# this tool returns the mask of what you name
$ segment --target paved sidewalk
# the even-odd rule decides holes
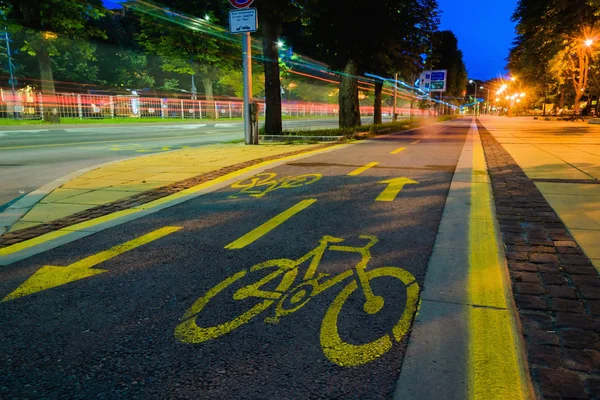
[[[85,220],[87,213],[96,217],[103,214],[99,211],[108,206],[107,212],[115,212],[115,206],[123,204],[127,207],[132,199],[139,204],[171,194],[175,191],[185,189],[199,183],[198,178],[209,179],[265,161],[282,156],[296,154],[324,147],[321,145],[294,145],[272,144],[256,146],[245,146],[241,144],[219,144],[145,156],[105,165],[67,181],[50,192],[37,191],[0,214],[0,228],[10,231],[0,237],[0,248],[3,242],[21,236],[28,238],[69,225],[69,217],[73,217],[73,224]],[[37,226],[40,232],[32,232]]]
[[[482,117],[481,122],[512,157],[541,192],[597,269],[600,269],[600,126],[574,122],[556,122],[535,120],[527,118]]]
[[[532,170],[526,162],[536,162],[536,157],[526,158],[519,147],[515,150],[510,139],[498,137],[505,142],[501,144],[481,125],[480,130],[493,187],[497,214],[511,274],[514,297],[519,313],[527,348],[530,369],[538,399],[600,399],[600,276],[567,229],[570,219],[566,219],[566,227],[559,217],[564,218],[560,206],[554,213],[552,201],[547,202],[547,193],[542,194],[531,178]],[[579,172],[569,170],[569,165],[564,162],[550,168],[574,174]],[[497,127],[504,122],[482,118],[483,125]],[[538,144],[527,143],[519,145],[534,152]],[[521,135],[520,140],[531,140],[534,136]],[[547,135],[559,135],[559,131],[548,131]],[[518,127],[512,125],[510,132],[517,132]],[[599,244],[589,244],[586,251]],[[575,199],[580,194],[568,194]],[[508,153],[512,150],[515,158]],[[520,168],[521,161],[526,165]]]

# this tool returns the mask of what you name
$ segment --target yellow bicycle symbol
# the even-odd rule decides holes
[[[278,322],[280,318],[292,314],[304,306],[313,298],[348,278],[353,278],[339,293],[326,312],[321,325],[320,342],[325,356],[331,361],[341,366],[350,367],[362,365],[372,361],[386,353],[392,348],[393,340],[400,341],[408,330],[416,310],[419,293],[419,287],[413,275],[404,269],[393,267],[384,267],[367,271],[367,265],[371,259],[370,249],[379,241],[376,236],[362,235],[360,239],[369,240],[364,247],[356,247],[340,245],[344,239],[324,235],[317,247],[298,259],[273,259],[239,272],[221,282],[196,301],[184,315],[181,323],[175,328],[175,337],[182,342],[194,344],[216,339],[231,332],[250,321],[274,305],[274,315],[265,319],[268,323]],[[373,293],[370,282],[379,277],[391,277],[400,280],[406,288],[406,306],[398,322],[393,326],[391,334],[386,334],[370,343],[358,344],[345,342],[340,336],[338,329],[339,314],[350,295],[360,288],[364,295],[363,311],[371,316],[381,311],[385,303],[384,298]],[[274,269],[268,275],[234,292],[232,298],[237,301],[252,299],[262,300],[242,314],[222,324],[206,327],[198,325],[197,318],[211,300],[233,284],[251,273],[269,269]],[[326,250],[332,251],[359,254],[361,259],[353,268],[336,275],[317,273],[317,269]],[[299,265],[311,260],[302,282],[292,288],[299,272]],[[278,283],[275,289],[268,290],[265,286],[274,287],[274,283]]]
[[[240,181],[233,184],[231,188],[242,189],[239,194],[247,194],[252,197],[261,198],[265,196],[269,193],[281,189],[289,189],[296,188],[314,183],[322,178],[322,174],[306,174],[293,177],[284,177],[280,179],[276,179],[277,173],[262,173],[255,176]],[[228,197],[231,198],[238,198],[237,194]]]

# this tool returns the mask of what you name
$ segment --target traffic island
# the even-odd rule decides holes
[[[531,375],[539,399],[597,399],[600,391],[600,276],[561,220],[536,186],[511,156],[483,125],[478,124],[494,192],[496,210],[510,272],[515,303],[518,309],[525,339]]]
[[[3,249],[43,235],[64,229],[112,214],[139,207],[246,169],[263,164],[328,148],[336,144],[306,145],[275,145],[247,146],[230,144],[199,147],[142,157],[111,164],[93,170],[67,182],[47,195],[25,213],[18,222],[13,224],[9,231],[0,236],[0,256]],[[8,213],[15,211],[8,209]]]

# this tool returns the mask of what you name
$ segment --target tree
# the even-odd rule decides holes
[[[574,99],[574,112],[579,113],[581,100],[584,95],[588,87],[590,72],[590,63],[593,55],[600,55],[598,51],[594,51],[591,45],[588,46],[583,40],[566,40],[564,44],[564,48],[560,50],[550,62],[550,71],[558,82],[562,84],[568,81],[573,85]]]
[[[341,128],[361,125],[358,94],[358,77],[370,67],[383,73],[401,67],[403,57],[412,58],[422,50],[424,31],[430,31],[436,25],[437,13],[437,2],[433,0],[405,0],[401,1],[383,0],[351,0],[344,5],[344,16],[340,17],[340,4],[326,0],[307,0],[308,5],[304,8],[306,33],[302,49],[324,61],[334,69],[340,71],[341,78],[339,96],[340,115],[339,119]],[[382,82],[376,90],[382,91]],[[380,96],[376,101],[380,104]]]
[[[463,93],[468,81],[467,71],[463,59],[463,53],[458,47],[458,40],[452,31],[447,30],[434,33],[433,38],[432,55],[431,66],[434,70],[443,69],[447,70],[447,85],[445,95],[451,98],[448,100],[458,105],[458,100],[463,98]]]
[[[232,42],[230,37],[223,37],[222,31],[215,23],[224,22],[226,13],[225,2],[213,0],[170,0],[166,2],[169,8],[163,9],[149,8],[151,9],[136,8],[141,14],[141,30],[138,36],[140,42],[148,52],[161,56],[163,61],[162,68],[166,71],[174,72],[191,76],[190,82],[194,80],[195,76],[199,76],[202,82],[206,99],[210,102],[214,101],[213,84],[219,80],[221,69],[227,69],[239,64],[239,54],[237,43]],[[200,13],[203,18],[193,17],[182,13],[196,14]]]
[[[280,36],[282,32],[284,22],[291,22],[299,17],[299,9],[296,2],[284,0],[261,0],[255,4],[259,14],[262,37],[263,63],[265,78],[265,100],[266,104],[265,123],[264,129],[267,134],[280,134],[282,130],[281,95],[281,87],[279,59]]]
[[[574,107],[576,112],[579,108],[579,102],[587,89],[589,69],[589,61],[597,47],[584,45],[586,39],[598,36],[598,18],[600,14],[600,3],[587,0],[520,0],[512,18],[517,24],[517,35],[509,56],[509,68],[530,84],[535,86],[535,90],[546,99],[549,88],[557,88],[562,102],[565,97],[567,87],[564,83],[568,81],[572,82]]]
[[[155,84],[155,78],[150,71],[148,63],[148,56],[143,52],[143,48],[136,39],[136,34],[139,30],[139,20],[132,12],[128,12],[124,9],[119,14],[109,10],[104,16],[93,24],[106,33],[106,38],[96,43],[97,47],[95,54],[98,67],[98,82],[107,85],[114,87],[136,89],[151,87]]]
[[[2,0],[0,6],[3,10],[9,23],[15,24],[26,30],[28,38],[22,50],[38,59],[42,92],[46,96],[53,96],[55,90],[52,63],[52,58],[61,55],[61,44],[65,39],[84,38],[96,35],[101,37],[103,33],[89,26],[89,20],[100,18],[105,11],[100,0],[20,0],[15,3]]]

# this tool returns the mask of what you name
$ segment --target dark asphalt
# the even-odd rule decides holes
[[[110,272],[0,304],[2,327],[0,334],[0,398],[59,399],[390,399],[404,358],[408,334],[381,357],[363,365],[343,368],[327,358],[320,343],[321,327],[328,309],[340,292],[355,279],[357,273],[316,296],[297,311],[274,321],[275,305],[229,334],[198,344],[183,343],[175,337],[175,329],[194,302],[224,280],[259,263],[274,259],[298,259],[316,247],[325,234],[346,239],[341,245],[362,246],[367,242],[359,235],[375,235],[380,241],[372,247],[367,272],[382,267],[399,267],[411,273],[421,287],[453,174],[469,124],[434,125],[420,130],[358,144],[348,148],[303,159],[272,169],[279,177],[321,173],[324,177],[311,185],[274,191],[259,199],[245,195],[229,198],[240,191],[229,187],[0,269],[0,297],[9,294],[43,265],[64,266],[165,226],[180,226],[184,229],[97,265]],[[364,312],[364,296],[360,290],[355,290],[341,308],[337,325],[341,340],[354,345],[368,343],[391,333],[406,307],[407,287],[397,278],[382,276],[369,281],[374,294],[383,297],[386,303],[374,316]],[[275,269],[250,272],[213,298],[193,321],[202,328],[221,324],[238,316],[264,300],[256,298],[233,300],[236,290],[259,280]],[[244,249],[228,250],[223,247],[306,198],[318,201]],[[330,274],[326,279],[352,269],[361,259],[356,254],[327,251],[317,271]],[[406,186],[393,202],[374,202],[386,186],[379,181],[406,176],[420,183]],[[358,176],[346,176],[350,172],[372,161],[381,163]],[[309,265],[304,263],[291,287],[299,285]],[[260,289],[274,291],[281,277]],[[407,148],[398,155],[388,154],[399,147]],[[421,143],[409,144],[419,138]]]

